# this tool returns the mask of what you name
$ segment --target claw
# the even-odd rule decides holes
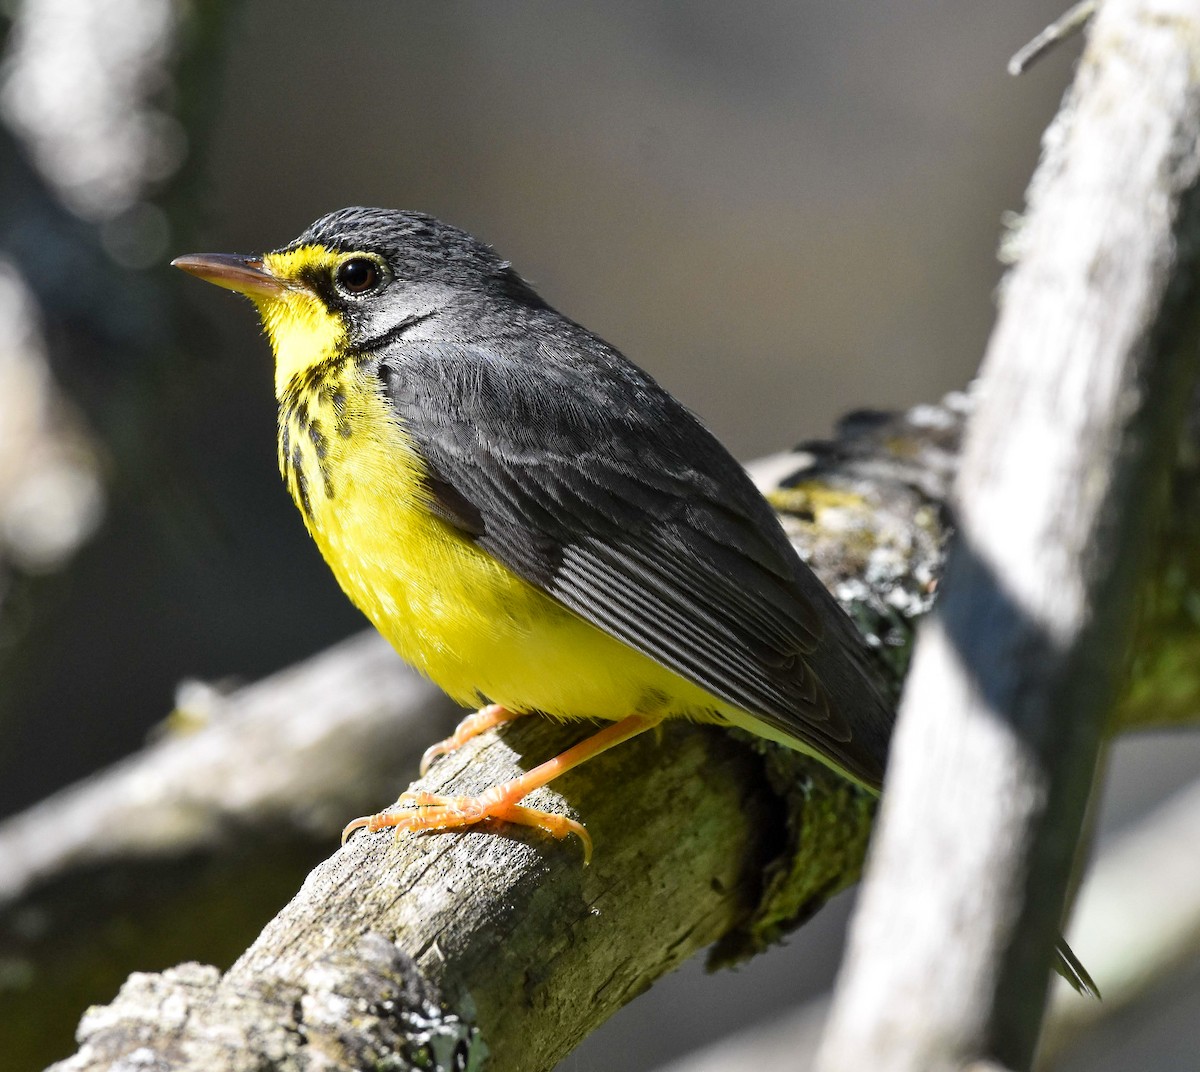
[[[571,835],[578,837],[582,845],[585,865],[591,862],[593,842],[585,827],[580,823],[567,817],[507,801],[497,790],[505,787],[499,786],[487,793],[474,797],[444,797],[425,791],[410,791],[402,795],[396,805],[386,811],[356,819],[345,827],[342,837],[343,844],[360,828],[372,833],[391,828],[397,839],[406,833],[460,829],[483,822],[502,821],[539,829],[559,840]]]
[[[545,831],[559,841],[573,834],[580,840],[583,852],[583,862],[585,866],[590,864],[594,848],[592,839],[584,825],[565,816],[524,807],[520,805],[510,805],[510,813],[506,817],[507,821],[532,826]],[[517,815],[529,817],[524,818]]]
[[[360,829],[366,829],[370,832],[372,821],[377,816],[364,816],[353,820],[345,826],[341,834],[341,845],[345,846],[354,833]]]
[[[395,806],[385,811],[353,820],[342,832],[343,845],[360,828],[374,833],[391,827],[398,835],[409,832],[460,829],[487,821],[504,821],[540,829],[559,840],[574,834],[582,843],[585,865],[591,861],[593,841],[581,823],[563,816],[527,807],[518,803],[536,789],[594,756],[659,724],[661,713],[632,715],[609,726],[557,756],[510,781],[496,785],[477,796],[444,797],[420,789],[403,793]],[[483,730],[518,716],[498,705],[492,705],[463,720],[454,736],[426,751],[427,760],[454,749]]]

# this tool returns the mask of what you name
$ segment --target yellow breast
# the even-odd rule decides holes
[[[700,716],[714,706],[712,697],[571,613],[429,512],[423,461],[366,374],[351,365],[318,388],[285,396],[280,415],[280,459],[285,478],[309,529],[345,592],[404,657],[465,706],[495,701],[517,710],[538,710],[561,716],[619,718],[669,696],[681,712]]]
[[[563,717],[619,718],[650,709],[697,718],[742,722],[747,716],[583,620],[522,579],[430,511],[423,458],[381,394],[376,379],[348,358],[345,324],[302,284],[275,295],[255,297],[276,358],[276,391],[280,402],[279,449],[281,470],[307,526],[345,592],[405,659],[466,706],[495,701],[515,711],[536,710]],[[299,279],[307,272],[329,271],[339,255],[318,246],[265,255],[264,264],[279,279]]]

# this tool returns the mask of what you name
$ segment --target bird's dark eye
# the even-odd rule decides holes
[[[345,293],[358,296],[371,292],[379,286],[382,276],[379,265],[372,259],[365,257],[352,257],[341,263],[337,268],[334,276],[335,282],[339,289]]]

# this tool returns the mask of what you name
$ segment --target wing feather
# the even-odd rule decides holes
[[[493,344],[397,342],[381,355],[378,373],[398,419],[415,441],[428,467],[430,494],[440,515],[523,577],[590,622],[717,696],[824,754],[868,783],[879,782],[891,719],[890,707],[868,681],[857,635],[834,601],[797,558],[772,511],[741,468],[685,408],[603,342],[560,318],[572,334],[548,355],[548,341],[510,337]]]

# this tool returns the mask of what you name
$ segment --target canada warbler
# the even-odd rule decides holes
[[[490,246],[425,214],[350,207],[327,215],[282,249],[258,256],[190,255],[172,262],[189,273],[247,296],[256,304],[275,355],[280,469],[311,533],[346,593],[404,658],[465,706],[484,706],[426,755],[426,761],[500,722],[530,712],[613,723],[556,758],[472,798],[406,793],[392,809],[353,821],[346,829],[440,830],[497,818],[591,841],[580,823],[519,804],[530,792],[585,760],[672,717],[732,725],[814,755],[874,791],[881,785],[893,715],[854,625],[794,551],[773,511],[739,465],[692,413],[613,347],[553,309]]]

